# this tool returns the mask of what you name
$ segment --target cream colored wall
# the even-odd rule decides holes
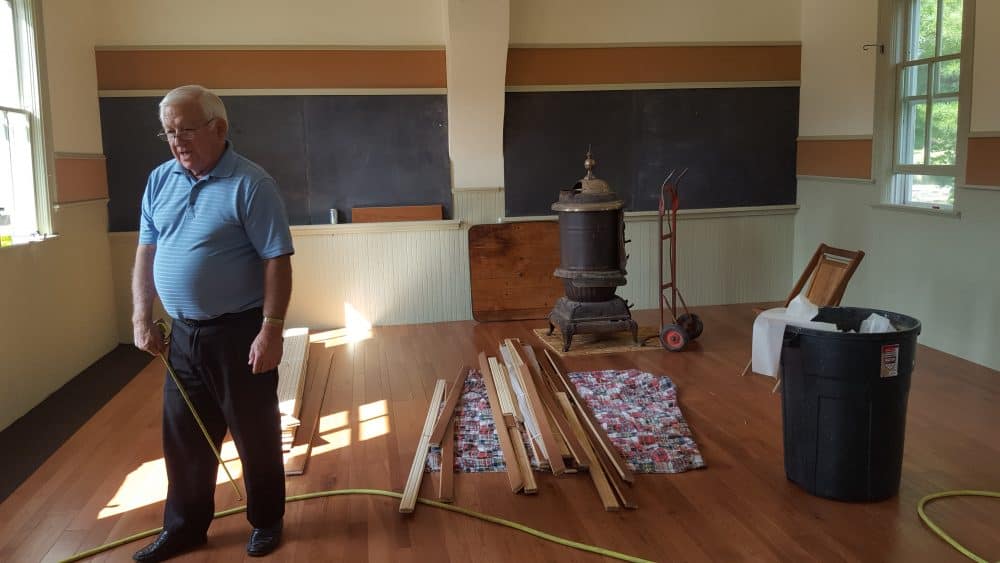
[[[89,204],[67,206],[53,212],[53,226],[58,238],[30,245],[0,249],[0,272],[4,272],[2,299],[3,321],[0,325],[0,389],[0,429],[4,428],[117,345],[113,285],[107,231],[107,213],[105,203]],[[101,154],[101,146],[92,37],[96,21],[90,1],[70,0],[46,0],[41,4],[47,85],[54,152]]]
[[[842,304],[887,309],[919,318],[924,326],[918,342],[1000,370],[1000,291],[1000,255],[995,242],[1000,239],[1000,191],[959,189],[956,206],[961,213],[960,219],[872,207],[880,201],[880,186],[870,184],[799,179],[798,188],[800,210],[795,219],[793,272],[800,272],[819,243],[864,250],[867,254],[847,291]],[[816,93],[830,86],[825,74],[836,76],[859,58],[852,46],[870,27],[868,13],[853,26],[825,1],[806,0],[803,9],[803,94],[801,123],[809,125],[808,135],[834,135],[846,132],[840,122],[855,123],[850,130],[860,129],[859,116],[871,117],[874,81],[859,75],[848,86],[867,90],[865,96],[855,96],[850,104],[838,99],[821,99]],[[1000,34],[1000,15],[995,1],[978,1],[974,59],[973,130],[1000,130],[1000,121],[996,121],[1000,91],[997,39]],[[828,27],[827,34],[808,31]]]
[[[877,23],[877,3],[870,0],[802,0],[802,52],[799,137],[824,136],[871,136],[873,129],[873,120],[876,50],[863,51],[862,45],[875,42]]]
[[[751,2],[739,0],[706,0],[695,2],[687,0],[631,0],[620,2],[601,0],[511,0],[511,43],[517,45],[567,44],[668,43],[782,42],[799,42],[800,0],[763,0]]]
[[[1000,369],[1000,295],[1000,258],[996,243],[1000,238],[1000,193],[981,190],[962,190],[962,218],[956,219],[873,208],[879,196],[874,186],[805,180],[799,182],[798,197],[801,208],[795,223],[795,271],[801,271],[818,244],[823,241],[841,247],[864,249],[866,256],[843,298],[843,305],[886,309],[919,318],[923,326],[918,342],[996,369]]]
[[[444,23],[442,17],[442,0],[297,0],[293,2],[276,2],[272,0],[176,0],[169,2],[157,0],[94,0],[96,10],[103,23],[97,30],[96,44],[101,46],[246,45],[335,45],[372,46],[444,45]]]
[[[973,98],[970,131],[991,132],[996,136],[1000,133],[1000,0],[977,0],[976,11],[975,44],[973,79]]]
[[[292,299],[286,316],[289,326],[307,326],[311,328],[331,328],[345,326],[348,305],[373,325],[391,325],[471,319],[471,302],[466,231],[458,221],[440,221],[421,224],[348,224],[333,226],[293,227],[295,254],[292,259],[293,275]],[[120,340],[127,341],[132,339],[130,315],[130,289],[124,281],[129,279],[134,262],[137,232],[111,234],[114,272],[116,298],[118,306],[117,320]],[[157,307],[156,315],[164,315],[161,308]]]

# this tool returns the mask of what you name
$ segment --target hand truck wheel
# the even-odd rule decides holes
[[[684,313],[677,320],[679,326],[683,327],[689,338],[689,340],[695,340],[703,333],[703,324],[698,315],[691,313]]]
[[[668,350],[674,352],[682,350],[687,344],[689,340],[688,333],[680,326],[671,324],[665,326],[660,334],[660,340],[663,347]]]

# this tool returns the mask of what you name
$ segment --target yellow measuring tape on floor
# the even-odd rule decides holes
[[[454,512],[511,528],[557,544],[619,560],[638,563],[652,563],[651,561],[563,538],[534,529],[519,523],[455,506],[421,498],[416,499],[422,504]],[[375,489],[344,489],[309,493],[287,497],[286,502],[300,501],[331,496],[352,495],[361,495],[380,496],[398,499],[402,499],[402,494],[390,491]],[[74,555],[62,562],[78,561],[135,541],[158,534],[163,528],[156,528],[132,535]],[[215,513],[215,519],[246,511],[246,505]]]
[[[927,503],[941,498],[961,496],[972,496],[1000,498],[1000,492],[985,491],[977,490],[956,490],[931,494],[924,497],[918,503],[917,511],[920,518],[928,527],[951,546],[969,558],[978,563],[989,563],[986,559],[977,555],[966,548],[945,532],[930,519],[926,514],[924,508]]]

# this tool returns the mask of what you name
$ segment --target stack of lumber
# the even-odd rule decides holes
[[[333,359],[335,347],[328,344],[332,341],[327,332],[309,335],[306,375],[301,396],[300,424],[296,431],[290,450],[284,453],[285,476],[295,476],[304,474],[311,453],[313,438],[318,427],[329,379],[333,368]]]
[[[534,349],[515,339],[506,339],[500,344],[498,358],[481,352],[478,359],[506,468],[508,482],[512,493],[534,494],[539,491],[533,470],[550,471],[556,476],[585,472],[590,476],[604,509],[609,511],[637,507],[628,488],[635,478],[590,410],[547,351],[545,367],[539,362]],[[412,512],[430,445],[442,445],[438,498],[445,502],[453,502],[454,444],[454,412],[470,368],[464,368],[445,395],[446,380],[438,380],[400,507],[400,512]]]
[[[282,448],[284,452],[290,451],[295,440],[296,431],[301,423],[300,416],[308,357],[309,332],[307,328],[293,328],[284,331],[283,356],[278,368],[278,384],[277,393],[281,418]]]

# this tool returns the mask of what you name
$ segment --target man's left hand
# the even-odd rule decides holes
[[[257,374],[267,372],[276,368],[280,362],[283,354],[283,340],[281,327],[265,324],[261,328],[251,346],[248,363],[252,368],[252,373]]]

